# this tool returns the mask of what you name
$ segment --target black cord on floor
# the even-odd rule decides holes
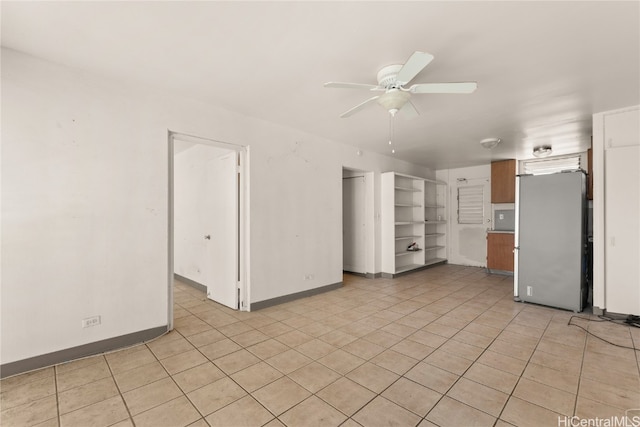
[[[571,316],[568,322],[568,325],[577,327],[583,330],[588,334],[607,343],[620,348],[630,349],[636,351],[640,351],[640,349],[633,347],[625,346],[614,343],[592,333],[582,326],[574,323],[572,323],[573,318],[577,318],[583,320],[591,322],[610,322],[622,325],[627,325],[636,327],[640,327],[640,326],[636,326],[635,320],[633,324],[629,324],[624,321],[621,322],[615,319],[610,318],[605,316],[598,316],[600,320],[592,319],[587,318],[579,316]],[[629,316],[629,318],[634,317],[638,317],[636,316]]]

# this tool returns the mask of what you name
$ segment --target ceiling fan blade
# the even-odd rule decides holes
[[[410,81],[435,58],[431,54],[417,51],[412,54],[398,73],[396,77],[396,82],[402,85],[407,83]]]
[[[477,82],[461,82],[459,83],[435,83],[415,84],[408,89],[412,93],[439,93],[462,94],[466,94],[474,92],[477,87]]]
[[[324,87],[333,88],[337,88],[360,89],[370,89],[368,90],[384,89],[376,85],[366,84],[353,83],[339,82],[328,82],[324,83]]]
[[[407,101],[403,107],[399,110],[399,113],[406,119],[412,119],[419,116],[419,113],[411,101]]]
[[[360,104],[359,104],[347,111],[340,115],[341,118],[346,118],[365,108],[367,106],[375,101],[379,98],[379,96],[375,96],[373,97],[368,99]]]

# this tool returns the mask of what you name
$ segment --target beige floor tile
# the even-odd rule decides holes
[[[482,337],[494,339],[499,335],[502,330],[498,328],[491,327],[478,323],[472,322],[464,328],[463,331],[475,335],[484,336]]]
[[[400,342],[403,338],[389,332],[381,330],[377,330],[362,337],[364,339],[368,341],[383,347],[388,348]]]
[[[11,390],[15,387],[20,387],[30,382],[35,381],[41,380],[48,377],[55,377],[55,371],[59,366],[41,369],[21,374],[6,378],[0,380],[0,392],[7,392]]]
[[[184,394],[187,393],[214,382],[226,376],[220,369],[210,362],[207,362],[174,375],[173,376],[174,380],[182,390]]]
[[[364,360],[343,350],[339,349],[319,359],[318,362],[326,366],[343,375],[351,371],[365,362]]]
[[[512,343],[498,339],[497,339],[487,348],[491,351],[495,352],[515,358],[525,361],[529,360],[534,351],[534,348],[528,348]]]
[[[138,414],[182,395],[181,391],[171,378],[166,378],[130,391],[122,394],[132,415]]]
[[[90,426],[94,427],[105,426],[109,426],[118,422],[128,419],[129,415],[121,396],[116,396],[109,399],[90,405],[69,413],[60,416],[60,427]]]
[[[627,409],[640,408],[640,390],[629,390],[603,383],[594,381],[583,377],[580,382],[579,391],[579,396],[622,409]]]
[[[41,399],[35,400],[21,405],[6,409],[3,407],[0,413],[0,424],[3,426],[29,426],[41,423],[53,418],[57,418],[58,415],[56,397],[54,394]]]
[[[342,377],[317,393],[316,395],[348,416],[352,415],[377,395],[364,387],[344,377]]]
[[[371,390],[376,393],[380,393],[399,378],[397,374],[369,362],[367,362],[348,373],[346,377]]]
[[[232,380],[226,377],[186,394],[188,397],[202,415],[206,416],[235,401],[247,395],[247,393]]]
[[[137,368],[150,363],[156,361],[156,358],[150,350],[144,345],[137,346],[105,355],[110,368],[114,375]],[[77,370],[70,373],[71,374],[77,373]],[[92,367],[82,368],[85,369],[89,369]],[[60,388],[60,384],[58,384],[59,390]]]
[[[315,393],[338,379],[341,375],[319,363],[313,362],[289,374],[288,377],[292,379],[309,391]]]
[[[589,363],[583,365],[581,372],[581,376],[595,381],[622,388],[632,391],[636,391],[640,390],[640,375],[632,370],[629,370],[625,372],[604,368],[600,366]]]
[[[390,349],[381,353],[372,359],[371,358],[370,362],[389,370],[399,375],[402,375],[415,366],[419,361],[415,359]]]
[[[187,316],[182,318],[174,320],[174,328],[181,334],[186,337],[200,333],[211,329],[211,325],[207,324],[205,321],[195,317],[196,316]]]
[[[417,331],[417,328],[412,327],[394,322],[393,322],[380,329],[384,331],[391,333],[400,337],[405,338]]]
[[[260,362],[260,359],[246,350],[242,349],[238,351],[214,360],[214,363],[223,371],[228,375],[230,375],[241,370]]]
[[[578,396],[575,415],[581,419],[594,419],[598,418],[603,419],[610,419],[613,417],[624,417],[626,410],[612,406],[586,398],[582,396]]]
[[[576,399],[576,394],[566,392],[525,378],[521,378],[513,393],[514,396],[563,415],[572,415]]]
[[[271,337],[257,330],[252,330],[233,336],[232,339],[234,341],[244,348],[258,343],[264,341],[265,341]]]
[[[487,350],[477,359],[476,363],[480,363],[518,376],[523,372],[527,362],[522,360],[491,351]]]
[[[302,387],[287,377],[283,377],[251,394],[262,404],[262,405],[274,414],[279,415],[291,408],[308,397],[310,393]]]
[[[283,374],[265,362],[259,362],[249,367],[239,371],[231,375],[231,378],[247,391],[252,392],[282,377]]]
[[[382,396],[402,407],[409,410],[414,413],[424,417],[439,400],[443,395],[418,384],[405,378],[401,378],[382,393]]]
[[[198,420],[201,416],[185,396],[179,397],[133,417],[136,427],[179,427],[189,425]]]
[[[562,415],[513,396],[511,396],[500,417],[500,419],[515,426],[524,427],[558,426],[558,419],[564,419]]]
[[[507,394],[511,393],[517,384],[519,377],[510,373],[479,363],[475,363],[465,372],[464,377],[471,380]]]
[[[469,367],[473,362],[469,360],[438,349],[429,355],[424,361],[429,364],[451,372],[457,375],[462,375]]]
[[[404,376],[424,386],[443,394],[447,392],[450,387],[458,380],[459,376],[426,363],[420,362],[413,368],[407,372]]]
[[[265,360],[266,362],[284,374],[288,374],[312,362],[313,360],[295,350],[291,349]]]
[[[427,414],[426,419],[442,427],[475,426],[493,426],[496,420],[495,418],[483,412],[450,398],[446,396]]]
[[[386,426],[403,426],[416,425],[420,421],[420,417],[413,413],[380,396],[379,395],[354,415],[353,419],[364,427],[369,427],[385,425]]]
[[[299,329],[299,330],[304,333],[313,337],[317,338],[333,330],[334,329],[330,327],[321,323],[311,323]]]
[[[354,336],[338,330],[334,330],[318,337],[318,338],[338,348],[343,346],[351,342],[357,340],[355,339],[359,338]]]
[[[71,361],[62,363],[55,366],[55,372],[61,373],[84,367],[98,363],[105,363],[105,355],[97,355],[93,356]],[[49,368],[51,373],[54,368]],[[4,389],[4,383],[3,386]]]
[[[274,339],[269,339],[258,344],[252,345],[246,349],[258,357],[263,360],[267,359],[283,352],[289,350],[289,347]]]
[[[391,349],[395,351],[415,359],[420,360],[426,357],[434,351],[434,348],[420,343],[407,338],[403,340],[391,347]]]
[[[550,368],[573,375],[579,374],[580,370],[580,364],[575,362],[576,360],[568,358],[565,356],[560,356],[538,350],[536,350],[533,354],[529,362],[544,366]]]
[[[219,332],[220,332],[230,338],[246,332],[254,330],[254,328],[247,324],[243,322],[236,322],[217,328]]]
[[[337,348],[321,340],[317,339],[312,340],[307,342],[296,347],[295,350],[314,360],[318,359],[338,349]]]
[[[58,403],[60,414],[64,414],[75,410],[107,399],[119,395],[119,391],[113,378],[109,377],[62,392],[58,395]]]
[[[193,350],[189,351],[165,358],[160,361],[169,374],[173,375],[178,373],[208,362],[208,359],[196,349]]]
[[[155,361],[134,369],[116,374],[114,377],[119,389],[123,393],[169,376],[163,366],[159,362]]]
[[[479,347],[464,343],[451,339],[442,345],[438,350],[442,350],[453,355],[461,357],[469,360],[474,361],[480,356],[484,350]]]
[[[533,363],[529,363],[526,368],[522,376],[527,379],[553,387],[573,394],[577,393],[579,380],[579,376],[575,374],[570,374]]]
[[[408,339],[425,345],[433,348],[437,348],[446,342],[447,342],[447,338],[440,335],[436,334],[423,330],[419,330],[407,337]]]
[[[342,349],[359,357],[365,360],[369,360],[382,352],[385,348],[366,340],[361,338],[354,341],[342,347]]]
[[[56,386],[54,376],[48,376],[36,380],[25,382],[21,384],[16,383],[15,385],[4,388],[4,382],[0,391],[0,407],[3,411],[14,407],[26,404],[32,401],[38,400],[56,393]]]
[[[509,395],[494,389],[467,379],[462,377],[449,391],[446,395],[452,398],[491,415],[495,417],[499,416],[508,399]]]
[[[163,359],[183,353],[194,349],[194,346],[187,340],[181,336],[172,335],[172,339],[168,340],[163,337],[155,341],[148,343],[147,346],[158,359]]]
[[[219,410],[206,417],[207,424],[213,427],[227,427],[231,426],[238,427],[244,427],[261,426],[273,419],[275,417],[261,405],[256,400],[250,396],[246,396]]]
[[[191,344],[197,348],[220,341],[226,338],[222,333],[215,329],[211,329],[200,333],[189,336],[188,340]]]
[[[77,369],[57,374],[57,379],[56,381],[58,393],[59,392],[73,388],[111,376],[111,372],[106,362],[102,361],[94,364]],[[143,348],[144,354],[148,354],[154,361],[155,359],[147,349]]]
[[[441,324],[433,322],[421,329],[435,334],[442,336],[446,338],[450,338],[459,332],[460,329]]]
[[[323,427],[340,426],[347,418],[345,415],[315,396],[311,396],[302,402],[278,417],[288,426]]]
[[[218,359],[224,356],[242,349],[238,344],[227,338],[224,339],[201,347],[200,346],[199,351],[204,355],[211,361]]]

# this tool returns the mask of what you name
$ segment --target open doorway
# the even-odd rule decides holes
[[[244,169],[246,151],[244,147],[177,133],[169,132],[169,280],[170,322],[173,317],[172,309],[173,279],[177,278],[205,290],[208,298],[233,309],[243,309],[248,306],[245,275],[244,254],[246,250],[244,201],[246,184]]]
[[[371,219],[373,218],[372,209],[372,198],[370,192],[373,188],[372,173],[353,169],[343,168],[342,186],[343,192],[343,271],[360,275],[367,276],[367,272],[373,272],[373,233],[371,229],[373,225]]]

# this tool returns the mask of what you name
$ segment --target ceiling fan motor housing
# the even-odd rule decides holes
[[[378,85],[387,89],[396,88],[402,85],[397,84],[396,78],[398,73],[402,68],[404,66],[402,64],[398,65],[391,65],[383,67],[378,73],[377,76]]]

